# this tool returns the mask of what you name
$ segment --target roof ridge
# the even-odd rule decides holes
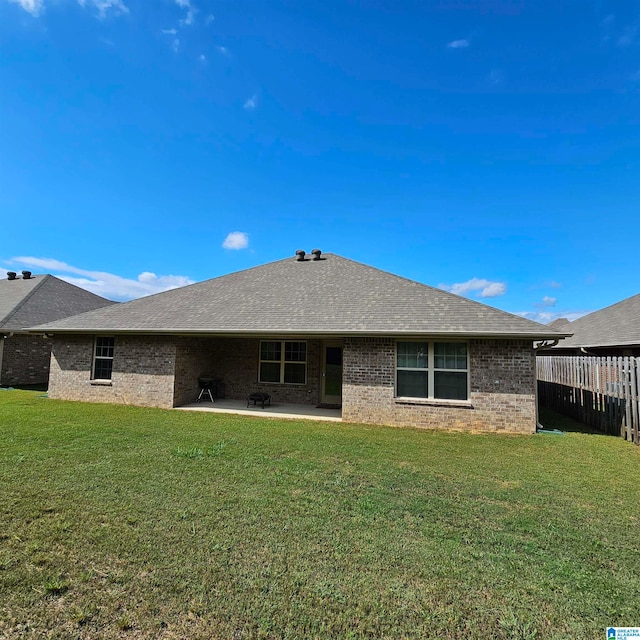
[[[44,274],[41,276],[35,276],[43,279],[35,285],[33,288],[4,318],[0,319],[0,326],[6,324],[10,318],[14,316],[25,304],[42,285],[47,279],[52,277],[51,274]]]
[[[495,311],[510,317],[517,318],[537,326],[547,326],[524,317],[467,297],[437,287],[381,269],[377,267],[341,256],[337,254],[322,254],[325,255],[333,255],[342,259],[385,274],[410,283],[419,285],[458,300],[462,298],[468,302],[483,307],[488,307]],[[560,334],[563,334],[559,330],[552,328],[552,330],[556,331]]]
[[[318,263],[308,260],[301,264],[293,256],[229,273],[225,273],[193,284],[129,301],[115,308],[110,306],[44,325],[32,325],[29,329],[58,329],[62,331],[116,331],[238,334],[263,333],[334,334],[407,335],[412,334],[509,336],[535,338],[563,337],[567,334],[489,305],[328,251]]]

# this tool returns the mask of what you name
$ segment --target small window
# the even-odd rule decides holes
[[[397,342],[396,393],[397,397],[468,400],[468,352],[466,343],[454,342]]]
[[[96,336],[94,355],[92,379],[99,380],[111,380],[113,367],[114,348],[115,340],[113,337],[104,337]]]
[[[306,384],[307,343],[303,341],[261,341],[260,348],[259,381],[269,383],[292,384]]]

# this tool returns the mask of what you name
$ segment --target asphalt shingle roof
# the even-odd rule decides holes
[[[468,299],[332,254],[324,254],[322,261],[308,260],[301,262],[290,258],[62,320],[39,328],[54,332],[99,332],[244,334],[349,335],[410,335],[414,334],[519,337],[539,339],[564,335],[545,326]]]
[[[37,274],[28,279],[18,278],[14,280],[0,279],[0,329],[7,331],[19,331],[31,326],[54,321],[115,303],[48,274]]]
[[[640,293],[610,306],[582,317],[566,325],[563,329],[574,334],[573,336],[564,340],[559,344],[557,348],[599,347],[640,345]]]

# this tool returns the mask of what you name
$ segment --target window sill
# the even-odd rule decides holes
[[[112,386],[112,380],[107,380],[95,379],[90,381],[90,385],[95,386]]]
[[[296,383],[266,382],[258,381],[257,384],[262,385],[273,387],[304,387],[308,385],[305,383]]]
[[[467,400],[438,399],[432,398],[421,398],[399,397],[394,398],[396,404],[405,405],[413,405],[436,406],[458,408],[473,409],[474,407],[471,401]]]

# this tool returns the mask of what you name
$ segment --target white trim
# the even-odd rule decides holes
[[[114,355],[108,356],[97,356],[97,339],[108,339],[113,340],[113,353],[115,354],[115,336],[96,335],[94,339],[93,354],[91,368],[91,375],[90,379],[92,383],[110,383],[113,377],[113,369]],[[111,361],[111,378],[96,378],[95,375],[96,363],[98,359],[102,361],[108,360]]]
[[[408,403],[413,401],[435,403],[466,403],[470,402],[470,355],[469,342],[462,340],[443,340],[431,337],[428,339],[419,339],[395,340],[395,347],[394,378],[394,392],[396,402]],[[460,399],[440,398],[435,396],[435,374],[439,372],[445,372],[466,373],[466,381],[467,399]],[[466,347],[466,369],[457,369],[435,368],[435,343],[441,344],[445,343],[452,344],[464,344]],[[427,378],[428,388],[426,397],[421,396],[415,397],[398,396],[398,371],[409,371],[413,372],[418,371],[427,372]],[[422,343],[426,344],[428,348],[427,359],[427,367],[402,367],[398,366],[398,343]]]
[[[307,384],[308,364],[308,344],[306,340],[278,339],[262,339],[259,344],[258,361],[258,383],[263,384],[278,384],[292,386],[304,386]],[[305,346],[305,361],[289,361],[285,360],[285,343],[303,343]],[[286,364],[304,364],[304,382],[285,382],[285,372]],[[261,367],[262,363],[279,364],[280,370],[280,378],[279,382],[261,380]],[[262,343],[280,343],[280,360],[262,360]]]

